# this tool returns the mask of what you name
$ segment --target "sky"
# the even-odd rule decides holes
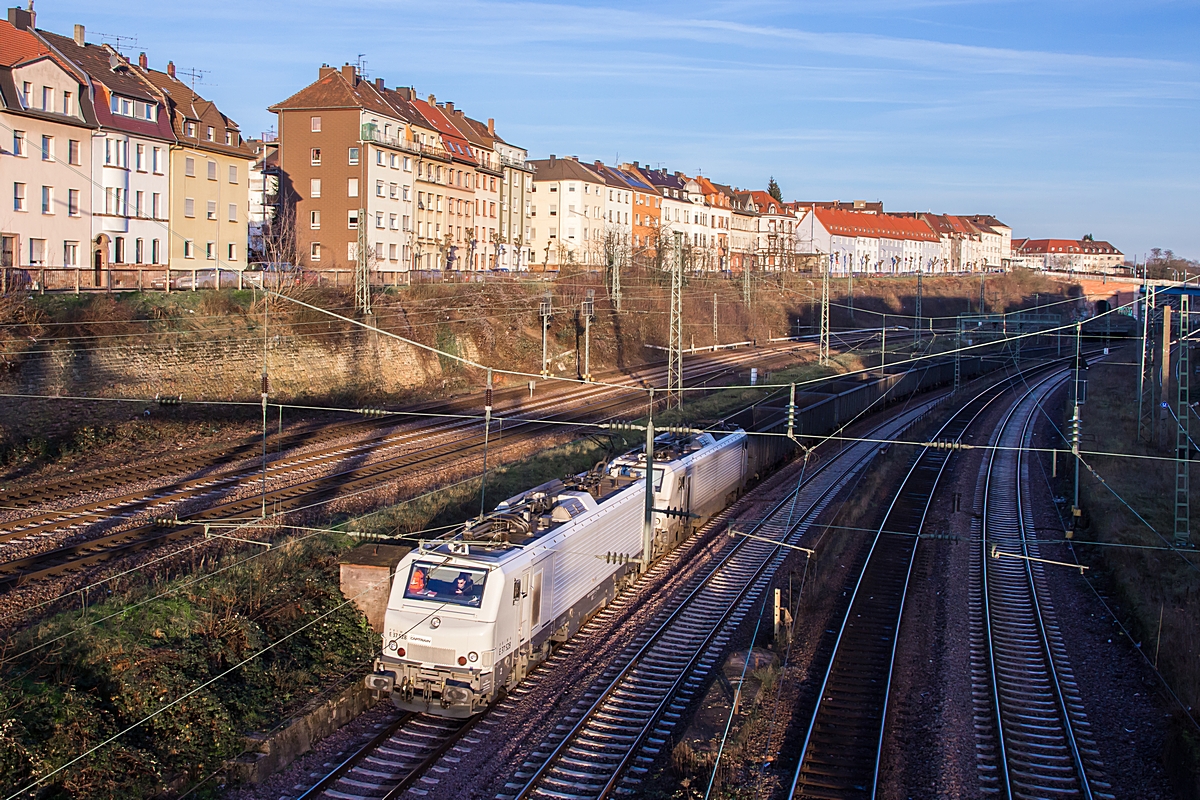
[[[610,162],[636,160],[746,188],[764,188],[773,175],[787,200],[883,200],[886,210],[995,215],[1014,229],[1014,236],[1106,239],[1139,262],[1153,246],[1200,260],[1200,0],[1121,2],[990,2],[986,0],[827,0],[716,2],[485,2],[478,0],[316,2],[309,0],[207,0],[197,3],[90,0],[37,0],[38,27],[71,36],[74,23],[85,24],[89,41],[116,41],[101,34],[137,37],[121,46],[128,57],[144,51],[157,69],[172,59],[180,70],[204,70],[195,87],[254,136],[275,127],[267,108],[316,79],[319,65],[364,61],[366,75],[451,101],[477,119],[495,118],[499,135],[541,159],[553,154]]]

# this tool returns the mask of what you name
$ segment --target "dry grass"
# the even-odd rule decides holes
[[[1093,456],[1087,459],[1105,483],[1083,470],[1081,481],[1081,501],[1084,511],[1081,539],[1132,545],[1136,547],[1079,547],[1080,559],[1098,571],[1098,581],[1113,598],[1112,604],[1151,660],[1157,658],[1159,669],[1187,707],[1200,707],[1200,573],[1200,559],[1194,553],[1136,548],[1140,546],[1161,548],[1173,536],[1175,468],[1173,462]],[[1088,401],[1082,412],[1084,435],[1095,434],[1095,443],[1086,445],[1090,450],[1169,457],[1169,451],[1136,441],[1137,367],[1097,365],[1090,370]],[[1181,715],[1174,719],[1164,762],[1173,766],[1175,782],[1188,797],[1200,796],[1200,738]],[[1124,363],[1137,360],[1136,345],[1113,359]],[[1195,508],[1200,498],[1193,480],[1191,500]],[[1065,481],[1060,486],[1065,495],[1071,490]],[[1157,637],[1161,612],[1161,644]]]

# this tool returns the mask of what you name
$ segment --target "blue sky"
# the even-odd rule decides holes
[[[1020,236],[1104,237],[1138,259],[1154,245],[1200,259],[1200,2],[995,2],[963,0],[821,0],[813,2],[485,2],[462,0],[427,2],[206,1],[198,4],[38,0],[39,27],[70,35],[73,23],[84,23],[93,42],[101,33],[137,36],[127,55],[145,50],[156,68],[172,58],[180,68],[208,69],[200,89],[254,136],[274,125],[265,108],[315,79],[319,64],[352,62],[364,53],[368,75],[452,101],[476,118],[496,117],[499,134],[539,157],[576,155],[583,159],[636,160],[755,189],[775,175],[788,199],[883,199],[886,209],[996,214]]]

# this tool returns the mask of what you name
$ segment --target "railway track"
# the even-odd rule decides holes
[[[455,720],[420,714],[406,713],[299,796],[296,800],[393,800],[418,782],[420,774],[432,766],[452,747],[460,746],[460,739],[467,739],[467,744],[477,744],[479,740],[471,740],[467,735],[476,720]]]
[[[1028,491],[1029,465],[1024,448],[1031,446],[1034,424],[1044,402],[1066,377],[1062,373],[1037,385],[1011,407],[995,438],[1001,449],[994,449],[985,463],[981,545],[972,567],[978,567],[976,607],[982,610],[983,636],[972,637],[985,646],[973,649],[972,677],[978,704],[987,698],[991,706],[976,716],[976,730],[985,732],[979,749],[981,778],[989,790],[1008,798],[1076,797],[1081,798],[1112,798],[1111,785],[1102,779],[1102,764],[1090,733],[1085,707],[1045,583],[1043,563],[1026,559],[1040,557]]]
[[[748,532],[759,538],[740,537],[687,583],[684,589],[665,599],[654,624],[637,632],[621,653],[515,773],[497,797],[512,800],[530,797],[563,798],[600,798],[616,792],[635,793],[650,765],[659,757],[681,715],[702,690],[742,622],[755,609],[790,550],[785,546],[801,540],[813,520],[868,462],[877,450],[875,444],[857,443],[835,453],[798,487],[785,485],[770,499],[773,508]],[[875,437],[897,437],[939,401],[929,401],[897,416],[874,431]],[[727,524],[727,513],[709,522],[707,529]]]
[[[27,514],[0,521],[0,543],[20,536],[60,530],[74,519],[92,519],[92,511],[125,512],[136,499],[159,498],[165,492],[179,492],[195,486],[207,491],[261,474],[261,463],[252,463],[259,457],[262,440],[254,438],[217,451],[180,455],[157,460],[152,463],[63,478],[38,486],[0,489],[4,507],[13,510],[28,510]],[[295,455],[282,456],[282,451],[344,438],[362,430],[370,433],[379,429],[404,425],[401,431],[377,434],[355,444],[340,444],[316,451],[315,455],[337,457],[404,439],[479,423],[474,420],[402,423],[403,413],[478,414],[481,398],[468,396],[443,403],[426,403],[379,418],[329,424],[269,439],[271,466],[277,470]],[[581,401],[615,391],[609,387],[573,386],[542,393],[535,402],[527,400],[522,386],[496,392],[493,403],[497,414],[525,413]],[[45,506],[88,490],[95,491],[182,474],[193,477],[88,503],[51,508]],[[709,357],[689,367],[691,382],[711,382],[747,358],[748,350]],[[621,377],[632,387],[662,377],[660,368],[650,366]],[[760,359],[770,362],[789,357],[804,346],[789,346],[766,353],[755,351]],[[242,468],[229,466],[242,462]]]
[[[926,516],[954,449],[925,447],[919,452],[886,511],[850,599],[850,603],[835,640],[788,796],[799,798],[867,798],[876,796],[880,758],[896,646],[912,565]],[[1011,378],[984,389],[955,412],[932,439],[944,442],[958,443],[974,422],[1013,385]]]
[[[202,532],[204,523],[258,516],[264,501],[263,494],[217,503],[188,515],[195,523],[164,529],[153,524],[143,524],[25,557],[11,559],[0,564],[0,592],[33,580],[68,572]],[[266,491],[265,500],[277,514],[309,506],[349,491],[367,488],[415,471],[426,471],[473,454],[483,446],[483,431],[474,432],[476,421],[460,420],[442,425],[470,432],[436,445],[408,451],[364,465],[298,481]],[[618,390],[590,387],[583,399],[587,409],[581,414],[571,410],[543,413],[541,419],[564,422],[601,421],[631,409],[640,411],[641,397],[632,400],[614,396]],[[189,496],[201,496],[217,491],[215,476],[186,490],[187,494],[133,499],[139,513],[160,513]],[[552,426],[518,421],[507,424],[503,441],[507,446],[545,434]],[[692,380],[710,380],[729,370],[724,363],[697,368],[692,374]],[[77,512],[73,521],[68,509],[47,524],[66,527],[91,511]],[[313,469],[312,454],[300,455],[290,469],[299,472]],[[562,398],[547,399],[526,410],[564,407]],[[136,512],[114,506],[111,500],[101,504],[107,514],[123,513],[135,517]],[[429,436],[428,429],[402,434],[410,439]],[[345,457],[340,453],[332,456],[332,464]],[[260,473],[248,474],[250,481],[257,481]]]

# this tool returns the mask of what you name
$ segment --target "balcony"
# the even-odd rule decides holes
[[[520,169],[526,171],[532,172],[533,168],[524,160],[515,158],[502,154],[498,154],[501,165]]]
[[[361,131],[361,140],[366,143],[371,143],[424,157],[433,158],[448,162],[452,159],[449,154],[439,146],[433,146],[397,137],[386,136],[374,125],[369,123],[363,125]]]

